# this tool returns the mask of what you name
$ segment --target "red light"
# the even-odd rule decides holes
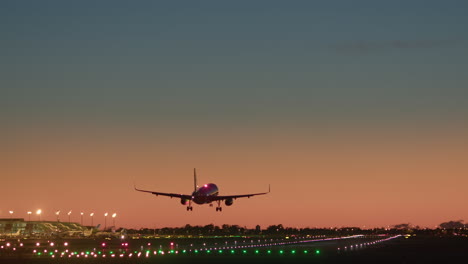
[[[106,243],[103,243],[101,244],[103,248],[104,247],[106,246]]]

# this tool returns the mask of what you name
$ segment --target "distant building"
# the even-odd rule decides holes
[[[68,223],[52,221],[26,221],[22,218],[0,218],[0,237],[46,237],[67,235],[69,236],[72,234],[83,234],[86,228],[77,223]]]

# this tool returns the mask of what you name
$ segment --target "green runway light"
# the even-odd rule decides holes
[[[198,250],[194,250],[194,251],[197,255],[199,251]]]
[[[271,254],[271,250],[268,250],[267,253],[270,254]]]
[[[43,254],[40,252],[39,251],[37,255],[39,255],[39,256]]]
[[[296,250],[292,250],[291,253],[294,254],[296,253]]]
[[[100,251],[98,251],[98,254],[101,255],[103,253]]]
[[[222,253],[223,253],[223,250],[220,250],[217,252]]]
[[[115,252],[111,251],[108,253],[112,254]],[[75,252],[75,254],[76,254],[76,253]]]
[[[184,253],[186,253],[186,250],[181,251]]]
[[[304,254],[307,254],[309,252],[306,250],[304,250]]]
[[[174,250],[172,250],[171,249],[170,254],[173,254],[174,252]],[[135,253],[136,253],[136,252],[135,251]]]
[[[243,250],[243,253],[246,254],[248,252],[245,250]]]
[[[209,253],[212,251],[208,250],[205,252]]]
[[[148,254],[150,254],[150,251],[148,250],[145,252]],[[185,251],[185,250],[184,249],[184,251]]]
[[[231,250],[231,254],[234,254],[236,252],[233,250]]]
[[[285,252],[282,250],[280,250],[279,253],[282,254]]]
[[[259,254],[259,250],[255,250],[255,253],[258,254]]]
[[[88,251],[87,250],[86,255],[89,255],[91,253]]]
[[[320,254],[320,250],[316,250],[315,252],[316,254]]]
[[[49,255],[52,255],[53,253],[54,252],[50,252]]]

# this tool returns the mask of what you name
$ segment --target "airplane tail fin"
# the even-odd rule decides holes
[[[196,191],[198,186],[197,185],[197,179],[196,172],[196,168],[194,168],[194,191]]]

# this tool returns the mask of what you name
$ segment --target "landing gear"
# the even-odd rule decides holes
[[[222,207],[220,206],[221,202],[221,200],[216,201],[218,202],[218,206],[216,207],[216,211],[220,211],[221,212],[222,211]]]
[[[191,206],[187,206],[187,211],[193,211],[193,207]]]

